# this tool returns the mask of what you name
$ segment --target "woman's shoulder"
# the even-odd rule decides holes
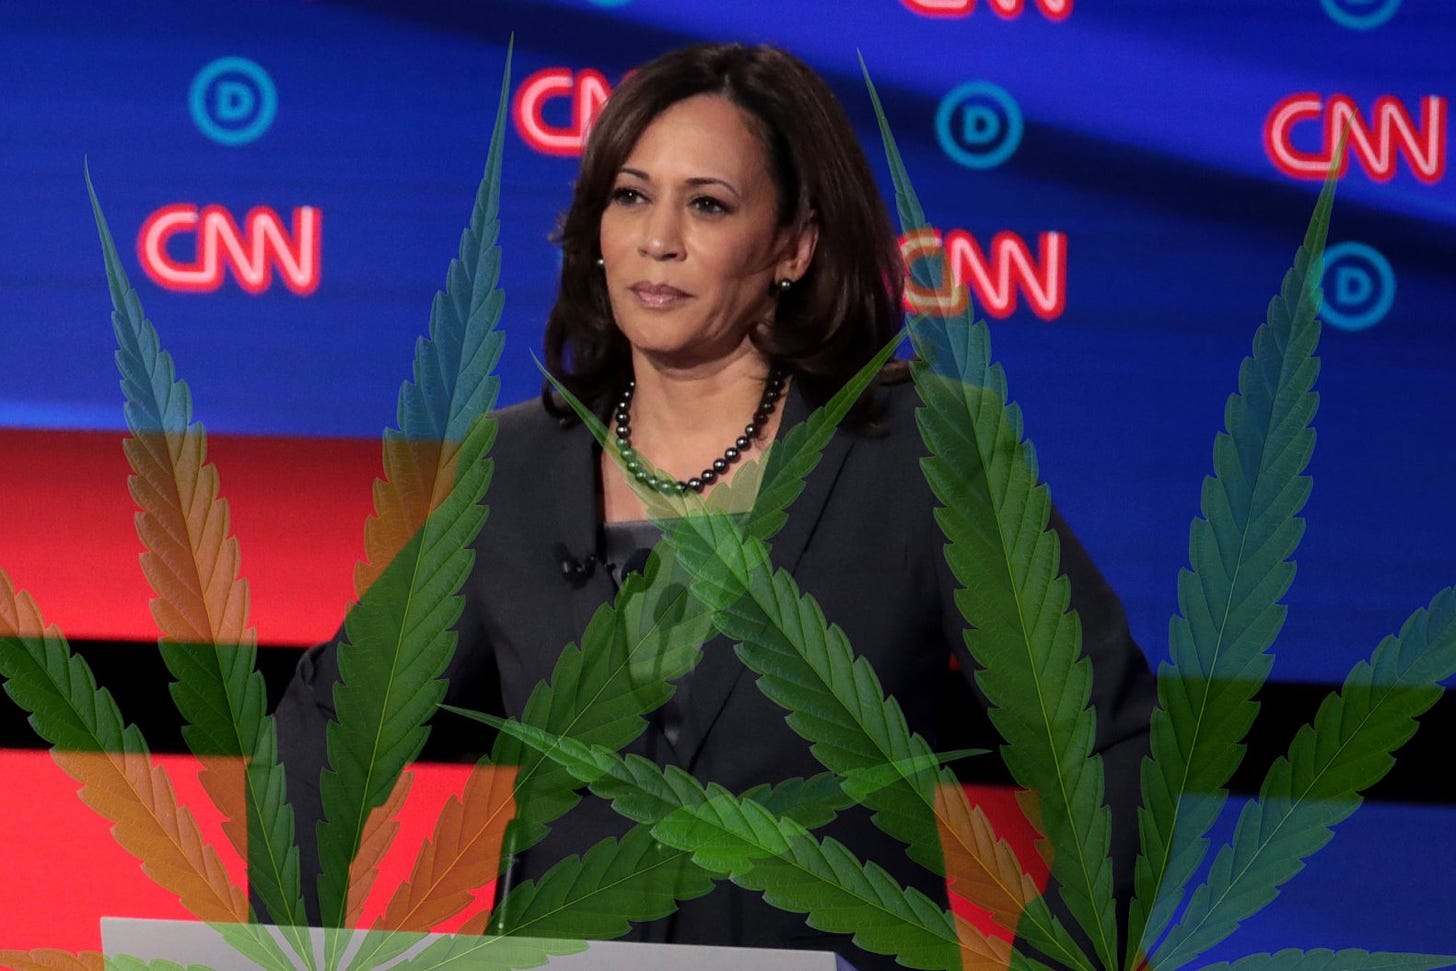
[[[496,436],[490,451],[498,473],[510,475],[518,470],[527,474],[533,468],[539,470],[548,466],[564,450],[578,447],[578,433],[589,440],[591,435],[577,422],[564,423],[548,411],[539,399],[530,399],[495,410],[491,416],[496,421]]]
[[[528,431],[539,431],[549,427],[560,427],[560,421],[548,412],[539,396],[497,409],[490,416],[497,422],[500,433]]]
[[[491,416],[497,423],[497,447],[503,446],[512,448],[547,445],[551,442],[569,437],[572,430],[580,427],[580,422],[564,420],[548,411],[539,396],[494,410]]]

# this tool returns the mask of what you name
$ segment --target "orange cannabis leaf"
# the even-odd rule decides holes
[[[376,807],[370,814],[361,835],[360,845],[350,866],[345,926],[356,927],[365,904],[379,872],[379,867],[399,829],[398,817],[406,800],[414,775],[406,769],[398,778],[391,793],[384,803]]]
[[[248,590],[246,581],[238,579],[238,541],[229,535],[229,503],[219,496],[217,467],[205,461],[206,438],[199,424],[182,433],[153,433],[124,439],[123,448],[136,474],[128,477],[128,488],[141,510],[137,516],[137,529],[149,551],[142,555],[143,569],[160,599],[152,601],[153,614],[166,637],[183,644],[250,644],[254,633],[247,628]]]
[[[996,836],[989,818],[981,807],[971,805],[962,786],[942,783],[935,788],[935,813],[940,826],[947,884],[950,891],[989,913],[999,925],[1015,934],[1025,907],[1040,896],[1036,883],[1022,868],[1010,844]]]
[[[73,954],[59,949],[39,948],[30,951],[0,950],[0,966],[17,971],[105,971],[105,956],[99,952],[85,951]]]
[[[408,881],[399,886],[375,929],[427,931],[457,914],[473,902],[472,892],[494,879],[498,874],[501,842],[506,827],[514,814],[514,784],[517,767],[477,764],[467,779],[462,798],[451,797],[444,807],[431,837],[423,844]]]
[[[376,479],[373,486],[375,512],[365,523],[365,562],[355,563],[355,596],[360,599],[388,565],[424,524],[429,515],[442,503],[453,487],[459,444],[406,438],[402,433],[390,432],[385,435],[383,451],[384,479]]]
[[[239,577],[239,546],[231,534],[228,502],[220,496],[217,468],[206,461],[206,437],[201,425],[192,424],[183,432],[142,434],[125,439],[122,447],[135,474],[128,477],[128,489],[140,509],[136,517],[137,532],[147,548],[141,557],[141,567],[157,597],[151,601],[151,611],[164,640],[188,650],[215,650],[219,647],[255,648],[256,631],[248,625],[249,590],[246,580]],[[247,860],[246,775],[237,768],[236,752],[199,752],[202,785],[223,816],[223,831],[242,858]]]
[[[482,936],[486,936],[492,912],[489,908],[472,916],[463,923],[459,930],[459,934]]]
[[[205,844],[190,810],[178,806],[168,775],[144,753],[78,752],[55,749],[51,756],[81,787],[79,795],[88,806],[115,823],[112,832],[119,845],[141,861],[143,870],[157,884],[178,895],[184,907],[200,921],[245,922],[248,918],[247,902],[241,891],[231,883],[214,850]]]
[[[134,729],[117,730],[128,751],[69,751],[53,747],[51,758],[81,786],[79,794],[85,803],[115,824],[112,831],[119,845],[141,861],[144,872],[162,887],[180,896],[182,904],[199,920],[246,922],[249,910],[243,893],[231,884],[214,850],[204,844],[195,820],[188,809],[179,807],[168,776],[149,756]],[[32,642],[44,641],[49,654],[69,651],[55,626],[46,624],[29,593],[14,590],[7,576],[0,570],[0,637]],[[104,692],[97,692],[97,699],[110,700]]]
[[[1012,946],[1008,940],[988,935],[957,913],[953,917],[957,935],[960,945],[961,971],[1006,971],[1012,964]]]

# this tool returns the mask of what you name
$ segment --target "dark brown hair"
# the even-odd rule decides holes
[[[571,205],[557,231],[563,254],[559,294],[545,326],[546,368],[576,396],[598,408],[621,387],[630,369],[629,347],[614,321],[598,260],[600,221],[621,166],[651,121],[673,104],[703,93],[723,96],[752,117],[767,151],[779,194],[779,226],[817,225],[819,240],[804,276],[778,298],[772,329],[754,333],[755,346],[773,363],[788,370],[814,403],[823,403],[892,338],[900,326],[903,271],[897,241],[870,169],[844,111],[825,82],[807,65],[784,51],[768,46],[702,43],[660,56],[634,72],[614,90],[589,135]],[[561,416],[568,412],[548,387],[544,396],[548,409]],[[852,415],[860,425],[871,417],[867,396]],[[881,380],[903,375],[903,367],[893,363]]]

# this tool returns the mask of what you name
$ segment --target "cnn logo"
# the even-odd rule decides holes
[[[990,317],[1004,318],[1016,311],[1020,297],[1034,314],[1045,320],[1060,318],[1066,307],[1067,234],[1054,230],[1038,234],[1035,250],[1026,239],[1011,231],[997,232],[985,249],[971,233],[956,228],[943,235],[933,227],[921,227],[901,237],[899,250],[907,272],[904,297],[906,309],[914,313],[945,317],[962,313],[969,307],[971,294]]]
[[[913,13],[925,17],[958,18],[969,16],[976,8],[978,0],[901,0],[902,5]],[[1063,20],[1071,14],[1074,0],[1035,0],[1034,4],[1046,19],[1054,21]],[[1002,19],[1013,19],[1020,16],[1027,5],[1026,0],[987,0],[987,6]]]
[[[1428,185],[1440,181],[1446,172],[1448,104],[1444,97],[1431,95],[1422,98],[1414,114],[1394,96],[1377,97],[1370,121],[1363,116],[1351,98],[1339,93],[1323,100],[1317,93],[1293,94],[1277,103],[1266,118],[1264,133],[1265,151],[1278,170],[1291,177],[1305,179],[1322,180],[1328,171],[1342,132],[1348,127],[1348,151],[1341,161],[1339,175],[1346,175],[1353,156],[1373,181],[1387,182],[1395,175],[1400,157],[1404,157],[1416,179]],[[1301,149],[1294,144],[1295,128],[1313,129],[1318,141],[1318,147]]]
[[[535,150],[544,154],[562,156],[579,156],[585,145],[587,134],[610,94],[611,89],[602,73],[590,68],[575,72],[565,67],[549,67],[531,74],[516,91],[512,107],[513,121],[520,137]],[[567,112],[565,123],[553,123],[547,119],[547,104],[560,101]]]
[[[306,297],[318,288],[321,270],[321,210],[307,205],[292,210],[291,226],[285,227],[282,217],[272,209],[261,205],[249,211],[240,227],[224,206],[177,203],[158,209],[143,223],[137,241],[139,263],[156,285],[176,291],[209,292],[221,288],[227,270],[245,291],[256,296],[270,288],[275,269],[286,287],[294,293]],[[170,248],[173,239],[192,239],[195,253],[190,261],[181,258]]]

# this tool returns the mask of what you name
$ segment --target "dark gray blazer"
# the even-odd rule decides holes
[[[917,398],[909,383],[881,389],[885,410],[878,435],[838,431],[772,545],[773,561],[789,571],[872,665],[887,693],[899,700],[910,727],[937,745],[937,730],[982,703],[972,691],[945,692],[950,658],[971,672],[940,533],[931,514],[935,503],[918,464],[925,450],[914,421]],[[458,648],[450,670],[449,703],[518,714],[535,683],[548,677],[563,645],[577,641],[595,610],[614,595],[613,582],[602,568],[572,582],[562,575],[562,558],[585,559],[598,544],[597,450],[586,428],[550,417],[537,401],[500,411],[494,475],[486,498],[490,511],[467,587]],[[822,772],[803,739],[787,727],[782,710],[764,696],[725,640],[710,642],[690,682],[682,725],[675,747],[654,724],[629,750],[674,763],[732,790]],[[1129,888],[1136,849],[1134,810],[1154,683],[1142,654],[1130,637],[1121,605],[1054,510],[1074,607],[1082,617],[1084,651],[1093,661],[1098,750],[1105,756],[1119,884]],[[845,938],[825,935],[724,881],[709,896],[685,902],[676,915],[637,931],[638,939],[837,949],[862,969],[894,966],[894,961],[860,952]],[[333,646],[329,643],[307,652],[279,710],[279,732],[291,799],[299,814],[306,875],[316,863],[311,822],[319,817],[317,783],[336,672]],[[537,877],[554,862],[628,828],[606,805],[589,797],[552,827],[552,834],[521,858],[514,880]],[[846,813],[825,831],[902,880],[944,900],[941,882],[906,860],[902,847],[856,810]],[[442,757],[488,751],[480,726],[442,715],[427,753]],[[784,428],[805,418],[809,406],[798,393],[786,398]],[[972,739],[956,742],[994,750],[997,743],[978,714]]]

